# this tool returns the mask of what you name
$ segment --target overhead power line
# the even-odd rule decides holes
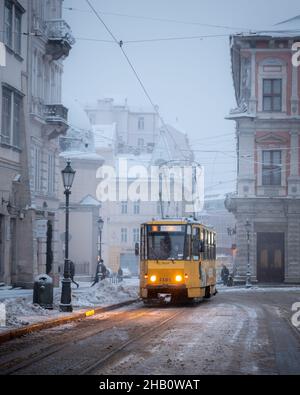
[[[214,28],[230,30],[236,30],[241,31],[241,30],[249,32],[254,29],[242,27],[230,26],[226,25],[214,24],[204,23],[196,21],[188,21],[166,18],[152,17],[148,16],[138,15],[125,14],[121,13],[107,12],[101,11],[102,15],[114,16],[126,18],[140,19],[165,23],[171,23],[188,25],[197,26],[209,27]],[[70,11],[84,12],[91,13],[91,11],[87,10],[79,9],[71,7],[63,7],[65,10]]]

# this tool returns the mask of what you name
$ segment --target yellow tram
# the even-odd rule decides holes
[[[205,297],[206,298],[216,294],[216,233],[211,229],[194,220],[190,219],[175,220],[173,219],[165,219],[149,222],[141,225],[140,256],[140,295],[145,303],[162,302],[178,302],[197,299]]]

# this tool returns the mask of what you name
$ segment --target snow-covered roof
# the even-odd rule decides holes
[[[144,114],[155,114],[156,112],[153,107],[145,107],[133,106],[129,106],[129,112],[133,113]]]
[[[92,152],[72,151],[65,151],[60,153],[60,157],[74,159],[82,159],[95,161],[102,162],[104,161],[103,157],[100,155]]]
[[[276,24],[265,29],[238,34],[238,36],[247,37],[264,37],[285,38],[300,37],[300,15],[291,18],[287,20],[282,21]]]
[[[127,160],[127,163],[128,169],[135,166],[143,166],[147,168],[151,163],[152,158],[152,154],[142,154],[138,155],[130,154],[119,154],[116,158],[116,166],[118,166],[118,162],[121,160]]]
[[[80,201],[80,205],[99,206],[100,205],[99,201],[98,201],[90,195],[89,194],[86,196]]]
[[[122,98],[118,95],[114,95],[114,98],[104,98],[100,99],[95,103],[86,103],[85,108],[86,111],[99,111],[99,109],[106,111],[115,109],[119,110],[123,110],[130,113],[151,114],[155,114],[159,107],[155,109],[151,106],[136,106],[128,105],[128,102],[126,98]]]

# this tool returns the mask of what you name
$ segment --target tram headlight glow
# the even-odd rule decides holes
[[[155,282],[157,278],[156,275],[152,275],[150,278],[151,283],[152,282]]]
[[[176,275],[175,280],[177,282],[182,282],[183,278],[181,275]]]

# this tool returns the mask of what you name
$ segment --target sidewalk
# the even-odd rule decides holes
[[[6,327],[0,327],[0,343],[8,340],[31,332],[64,324],[71,321],[82,319],[95,314],[111,310],[134,302],[138,300],[138,279],[127,279],[119,284],[112,284],[107,280],[102,281],[91,288],[91,283],[80,283],[79,289],[72,288],[72,297],[73,313],[60,313],[59,307],[61,288],[54,288],[54,310],[46,310],[36,305],[32,305],[32,290],[12,289],[9,287],[0,287],[0,303],[5,304],[6,316]]]

